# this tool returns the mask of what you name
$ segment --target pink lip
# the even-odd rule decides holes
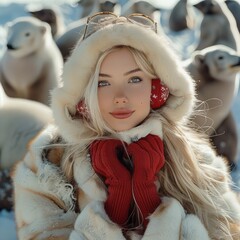
[[[134,111],[123,110],[119,110],[119,111],[112,112],[110,113],[114,118],[121,119],[125,119],[130,117],[134,112]]]

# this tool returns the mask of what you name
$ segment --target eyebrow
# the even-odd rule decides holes
[[[133,73],[140,71],[143,71],[139,68],[138,68],[131,70],[125,73],[124,72],[124,76],[126,76]],[[103,73],[99,73],[99,77],[111,77],[111,75]]]

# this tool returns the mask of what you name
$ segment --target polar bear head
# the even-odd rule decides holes
[[[51,32],[50,27],[47,23],[41,21],[33,17],[21,17],[16,19],[8,24],[7,45],[7,50],[9,54],[16,58],[20,58],[31,54],[39,50],[41,50],[42,46],[45,44],[46,40],[46,36]]]
[[[213,79],[221,81],[228,81],[231,79],[235,79],[236,74],[240,71],[240,55],[233,49],[223,45],[213,45],[215,46],[208,47],[204,49],[199,51],[195,51],[193,55],[194,59],[194,64],[198,69],[201,72],[208,72],[208,73]]]

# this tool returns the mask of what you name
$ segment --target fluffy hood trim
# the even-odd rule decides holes
[[[182,67],[177,55],[172,51],[163,35],[157,34],[148,28],[144,28],[129,22],[123,22],[115,24],[111,24],[103,27],[84,40],[79,42],[64,67],[63,76],[63,87],[55,89],[52,93],[52,106],[55,119],[60,128],[61,133],[65,136],[68,141],[73,142],[79,141],[81,134],[86,131],[80,119],[75,120],[71,118],[71,114],[75,113],[75,106],[83,96],[85,89],[92,74],[94,73],[96,64],[99,57],[104,51],[115,46],[122,45],[133,47],[145,53],[147,57],[152,64],[158,77],[167,85],[170,91],[170,95],[165,105],[158,110],[160,114],[163,113],[170,119],[174,121],[181,121],[190,115],[194,106],[195,97],[193,80]]]

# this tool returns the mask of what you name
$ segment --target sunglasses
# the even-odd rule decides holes
[[[152,19],[148,16],[143,14],[138,13],[134,13],[130,15],[127,17],[119,16],[111,12],[99,12],[95,14],[89,17],[88,16],[87,22],[85,26],[83,37],[83,40],[90,36],[92,34],[97,31],[102,27],[113,23],[121,22],[121,18],[122,19],[131,23],[139,25],[143,27],[151,29],[157,33],[157,23]]]

